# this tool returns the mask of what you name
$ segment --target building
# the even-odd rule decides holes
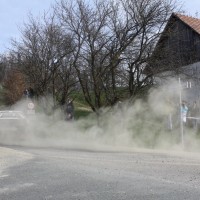
[[[180,14],[173,13],[169,19],[167,25],[162,33],[160,38],[152,55],[149,66],[149,70],[156,74],[157,80],[162,82],[164,80],[168,77],[175,77],[176,79],[180,78],[182,83],[184,83],[184,88],[187,88],[188,90],[185,100],[191,103],[195,101],[200,101],[200,19]]]

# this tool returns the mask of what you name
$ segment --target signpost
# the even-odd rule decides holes
[[[179,96],[180,110],[180,127],[181,141],[182,147],[184,147],[184,140],[183,125],[183,120],[181,107],[182,101],[182,91],[181,80],[179,76]]]

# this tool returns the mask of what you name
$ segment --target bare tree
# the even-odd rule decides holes
[[[62,24],[68,32],[72,32],[73,37],[75,45],[74,51],[73,64],[76,70],[78,79],[80,84],[86,101],[95,112],[105,103],[102,98],[103,92],[102,88],[103,88],[104,83],[102,78],[106,76],[106,64],[108,60],[108,49],[106,49],[106,45],[110,40],[110,34],[108,30],[107,31],[109,15],[111,11],[109,5],[105,2],[102,1],[96,2],[91,6],[87,3],[83,1],[78,0],[76,1],[62,1],[57,7],[57,12]]]
[[[13,41],[13,47],[12,54],[14,57],[12,66],[17,65],[26,76],[28,84],[33,85],[38,95],[46,95],[47,91],[52,95],[55,104],[56,100],[64,102],[69,94],[76,88],[80,86],[86,101],[94,112],[98,112],[99,108],[106,105],[114,105],[121,97],[121,90],[123,90],[123,95],[127,97],[134,97],[153,84],[153,77],[154,73],[145,73],[146,66],[149,62],[156,43],[170,14],[176,7],[176,0],[156,0],[152,1],[144,0],[121,0],[117,1],[105,0],[95,0],[90,2],[82,0],[62,0],[56,4],[53,15],[48,16],[45,14],[42,18],[35,19],[31,16],[23,28],[21,41]]]
[[[41,95],[46,96],[48,92],[52,95],[54,102],[54,106],[56,103],[56,98],[64,101],[69,92],[69,88],[73,87],[75,83],[73,71],[70,64],[66,60],[70,58],[70,54],[72,53],[73,41],[70,35],[65,35],[63,32],[62,27],[60,27],[56,21],[54,14],[51,16],[47,16],[45,13],[43,17],[39,19],[35,19],[30,15],[29,20],[24,26],[22,30],[22,38],[20,42],[13,41],[13,46],[14,48],[12,52],[15,55],[17,64],[20,68],[27,78],[27,83],[33,85],[37,95]]]
[[[173,11],[177,6],[176,1],[172,0],[168,1],[164,0],[157,0],[153,1],[141,0],[127,0],[122,2],[121,0],[124,14],[124,21],[125,25],[122,34],[125,39],[124,43],[130,42],[125,48],[123,52],[124,61],[124,65],[126,66],[129,78],[128,83],[129,93],[131,97],[133,97],[139,94],[153,84],[153,73],[149,74],[145,74],[145,68],[151,57],[153,51],[158,40],[169,17]],[[124,41],[122,39],[121,43]]]
[[[153,74],[148,75],[144,73],[145,67],[151,55],[157,41],[170,14],[176,7],[176,0],[157,0],[153,1],[143,0],[129,0],[114,2],[116,1],[93,1],[91,6],[85,1],[75,0],[77,1],[63,0],[57,5],[57,12],[62,24],[68,32],[72,33],[75,45],[73,63],[76,70],[79,81],[82,88],[85,99],[94,111],[98,110],[102,105],[113,105],[119,99],[118,88],[121,83],[129,89],[129,96],[135,96],[148,86],[152,84],[152,78]]]

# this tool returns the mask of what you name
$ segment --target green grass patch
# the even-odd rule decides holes
[[[75,109],[75,118],[78,119],[80,118],[89,116],[92,112],[90,111],[85,110]]]
[[[83,103],[78,101],[76,101],[74,102],[75,112],[75,118],[77,119],[88,116],[89,115],[92,113],[93,113],[93,112],[90,107]]]

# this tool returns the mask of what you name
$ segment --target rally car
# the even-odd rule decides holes
[[[6,131],[22,131],[26,125],[27,124],[27,120],[25,115],[22,111],[6,110],[2,110],[4,111],[0,111],[0,128],[1,126],[0,132],[2,133]]]

